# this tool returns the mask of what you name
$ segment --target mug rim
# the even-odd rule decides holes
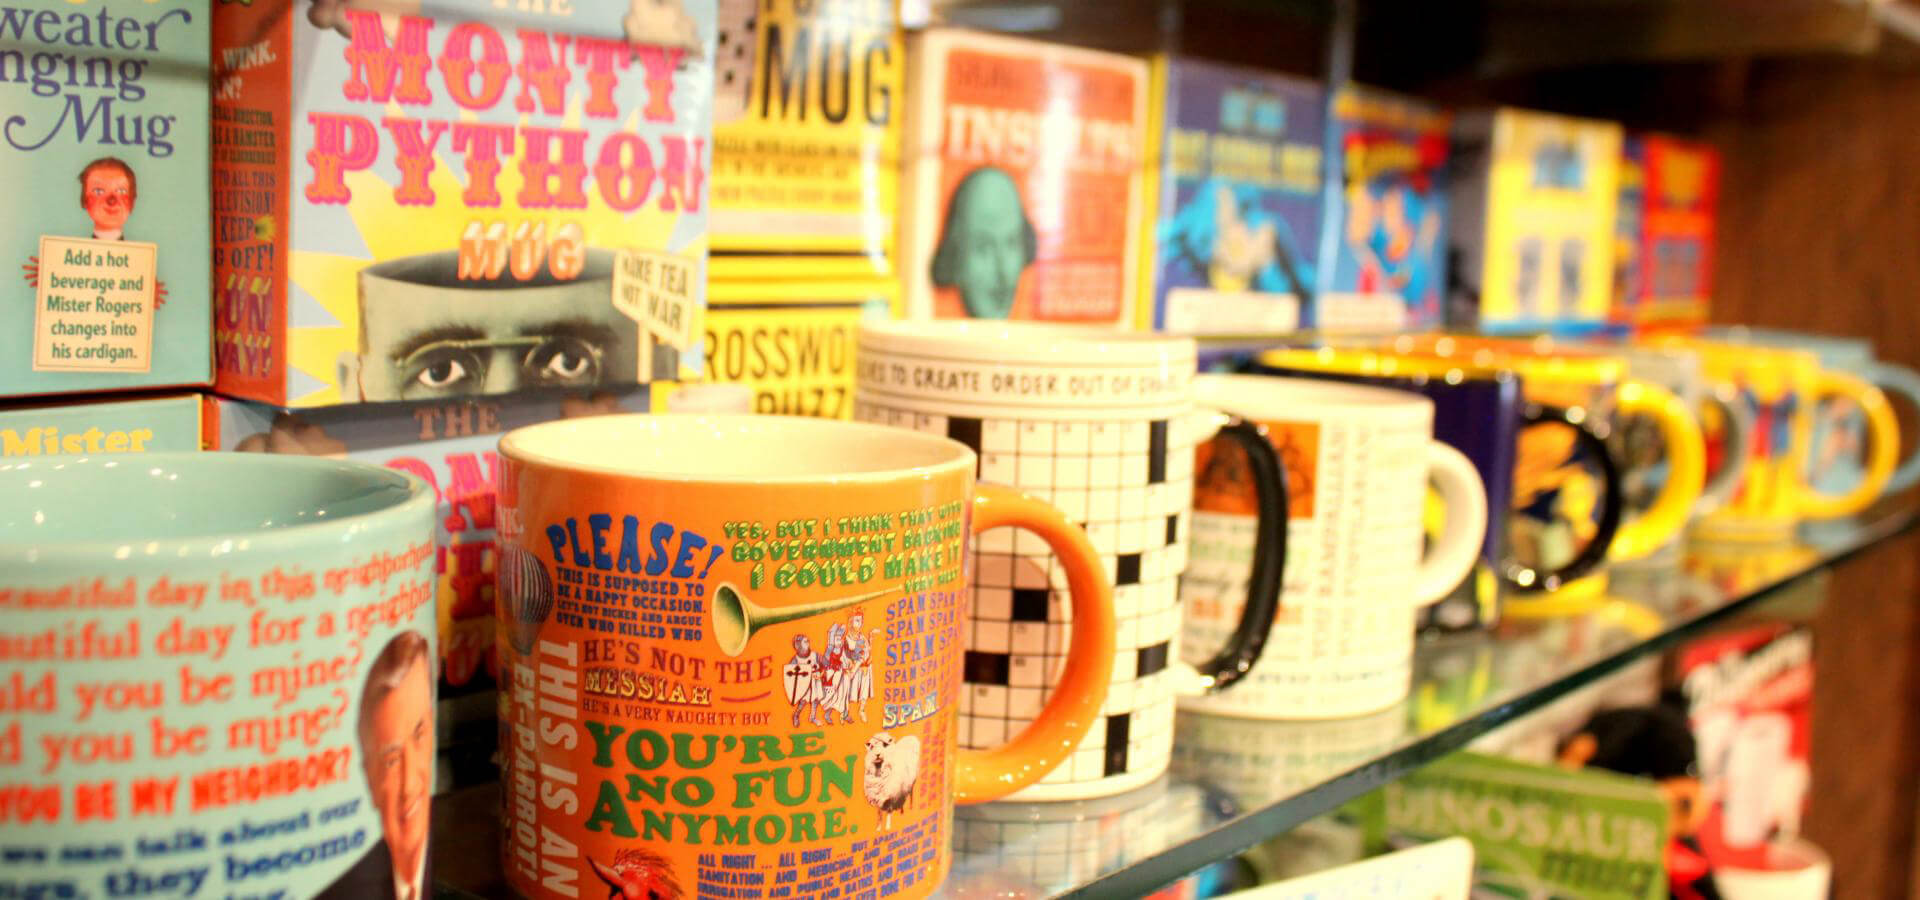
[[[863,349],[986,365],[1029,363],[1060,366],[1156,366],[1172,362],[1196,363],[1199,352],[1195,338],[1095,325],[1021,321],[954,319],[950,320],[862,320],[858,325],[856,345]]]
[[[113,562],[137,563],[142,560],[219,558],[278,551],[326,540],[329,532],[353,535],[416,514],[429,516],[437,497],[421,479],[401,471],[351,459],[267,453],[173,451],[161,453],[39,456],[0,460],[0,481],[47,463],[56,471],[71,465],[98,465],[103,468],[144,467],[157,478],[163,470],[179,467],[211,469],[223,479],[245,483],[255,478],[282,479],[328,474],[358,477],[363,491],[401,488],[387,504],[338,517],[267,528],[231,528],[179,537],[131,538],[84,538],[65,540],[14,540],[0,537],[0,562],[18,561],[33,564],[67,563],[110,557]]]
[[[1485,365],[1424,354],[1402,355],[1386,350],[1363,347],[1284,347],[1265,350],[1256,356],[1256,363],[1270,367],[1316,373],[1385,378],[1436,378],[1448,383],[1464,380],[1483,381],[1500,381],[1520,378],[1523,374],[1514,366]]]
[[[1285,375],[1203,373],[1194,377],[1195,400],[1202,406],[1213,406],[1232,411],[1251,408],[1253,404],[1275,403],[1278,408],[1257,414],[1263,418],[1272,415],[1289,415],[1304,411],[1318,414],[1337,413],[1348,414],[1432,416],[1433,400],[1423,395],[1402,389]],[[1234,394],[1237,386],[1252,388],[1259,396],[1243,398]]]
[[[532,467],[622,479],[691,485],[704,484],[789,486],[922,480],[959,471],[971,473],[977,464],[974,452],[964,444],[946,436],[886,425],[810,417],[745,413],[686,413],[664,414],[628,413],[553,420],[519,427],[502,435],[497,446],[502,457]],[[709,471],[675,471],[667,468],[645,469],[642,464],[611,465],[589,460],[569,459],[543,447],[527,446],[536,441],[553,441],[552,432],[576,432],[571,441],[586,440],[577,433],[585,431],[624,431],[628,442],[665,430],[680,431],[682,442],[694,437],[714,438],[718,430],[735,432],[736,439],[757,439],[773,455],[779,455],[796,439],[824,433],[851,449],[869,441],[918,444],[918,452],[934,459],[926,462],[869,468],[849,466],[848,471],[789,474],[730,471],[717,464]],[[894,447],[887,456],[898,459],[900,448]],[[644,447],[636,442],[622,445]]]

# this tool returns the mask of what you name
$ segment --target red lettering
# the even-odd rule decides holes
[[[433,20],[416,16],[400,16],[398,33],[394,45],[389,47],[380,14],[360,9],[342,8],[352,26],[352,36],[344,54],[349,67],[349,77],[342,89],[347,100],[385,102],[391,99],[403,104],[425,104],[432,101],[425,74],[432,61],[426,45]]]
[[[589,91],[584,111],[589,118],[615,118],[619,110],[613,99],[614,90],[618,82],[617,70],[628,69],[633,55],[630,45],[620,42],[580,36],[575,42],[575,62],[586,64],[586,79]]]
[[[620,132],[608,137],[601,145],[594,171],[599,193],[610,208],[621,213],[633,212],[642,205],[650,192],[655,173],[648,144],[638,135],[630,132]]]
[[[439,64],[449,95],[462,107],[471,110],[486,110],[495,105],[504,93],[511,68],[504,40],[489,26],[476,22],[466,22],[453,27],[447,37]],[[482,58],[477,64],[472,58],[472,44],[477,38],[482,44]],[[476,89],[471,81],[476,71],[481,79]]]
[[[523,209],[550,208],[583,208],[588,204],[583,184],[586,176],[585,147],[588,134],[583,130],[523,126],[520,131],[524,140],[520,168],[523,186],[515,199]],[[556,142],[559,148],[557,161],[551,154]]]
[[[468,207],[498,207],[502,198],[495,184],[501,167],[500,157],[505,153],[511,153],[516,133],[512,125],[458,122],[454,125],[452,133],[454,152],[465,154],[468,185],[463,194],[463,200]]]
[[[521,83],[521,90],[515,101],[516,110],[530,113],[535,107],[534,92],[539,94],[538,105],[546,115],[561,116],[565,109],[566,86],[571,74],[564,62],[570,37],[566,35],[553,35],[552,41],[558,52],[550,53],[548,35],[543,32],[523,28],[519,32],[522,47],[521,60],[517,70]]]
[[[351,192],[344,183],[345,172],[363,170],[371,166],[376,157],[379,143],[378,133],[370,122],[357,115],[311,112],[308,117],[313,129],[313,147],[306,156],[312,171],[312,178],[304,193],[309,202],[320,204],[343,204],[351,200]]]
[[[421,134],[422,120],[387,116],[382,123],[393,137],[396,148],[395,163],[401,169],[402,178],[394,193],[396,203],[403,205],[432,205],[435,195],[428,182],[429,176],[435,165],[433,153],[438,141],[448,127],[448,123],[437,120],[426,122],[427,136],[423,141]]]
[[[675,74],[685,50],[678,48],[667,48],[649,45],[644,45],[633,48],[644,69],[648,101],[643,111],[644,118],[653,122],[672,122],[674,117],[671,99]]]

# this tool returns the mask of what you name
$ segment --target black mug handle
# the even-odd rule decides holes
[[[1257,512],[1256,536],[1247,597],[1241,616],[1225,646],[1215,657],[1194,667],[1199,674],[1210,679],[1208,692],[1219,691],[1250,671],[1264,649],[1280,606],[1287,552],[1288,500],[1285,473],[1279,456],[1262,426],[1239,417],[1233,417],[1220,429],[1217,439],[1232,440],[1246,452],[1254,483]]]
[[[1555,590],[1590,572],[1604,561],[1621,522],[1624,503],[1624,487],[1618,466],[1603,437],[1561,408],[1529,404],[1523,412],[1524,429],[1552,424],[1572,428],[1577,446],[1585,450],[1600,470],[1603,490],[1595,535],[1571,560],[1554,570],[1544,572],[1511,559],[1504,562],[1502,576],[1509,585],[1522,592],[1542,592]]]

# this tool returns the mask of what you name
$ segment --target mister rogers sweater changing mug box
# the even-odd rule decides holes
[[[307,0],[293,4],[219,3],[213,9],[213,140],[217,389],[226,394],[287,407],[460,398],[534,388],[601,388],[700,374],[699,320],[704,301],[716,6],[714,0],[574,0],[566,4],[505,4],[463,0]]]
[[[11,271],[0,299],[0,397],[207,384],[211,377],[207,144],[208,4],[192,0],[129,3],[112,0],[23,0],[0,7],[0,189],[14,214],[0,222],[0,266]]]

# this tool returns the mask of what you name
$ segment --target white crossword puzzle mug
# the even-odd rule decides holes
[[[1196,401],[1263,425],[1289,476],[1289,526],[1292,557],[1268,649],[1245,677],[1221,692],[1181,700],[1181,705],[1210,713],[1274,719],[1316,719],[1366,714],[1399,703],[1409,689],[1417,610],[1446,596],[1471,571],[1487,530],[1485,487],[1469,458],[1433,437],[1433,402],[1422,395],[1376,387],[1272,376],[1200,375],[1195,382]],[[1242,617],[1237,586],[1247,575],[1246,558],[1260,546],[1251,509],[1244,505],[1245,458],[1232,445],[1216,442],[1200,447],[1191,562],[1182,586],[1186,644],[1202,645],[1236,629]],[[1423,555],[1423,519],[1429,482],[1437,488],[1446,515],[1437,540]]]
[[[953,321],[861,323],[855,418],[943,434],[977,449],[981,481],[1009,485],[1047,500],[1084,528],[1113,578],[1118,628],[1114,670],[1103,715],[1068,762],[1012,799],[1030,801],[1081,799],[1124,792],[1158,778],[1170,762],[1175,694],[1222,690],[1252,668],[1271,632],[1285,560],[1285,480],[1271,445],[1257,426],[1197,407],[1192,389],[1198,350],[1191,339],[1040,324]],[[980,534],[977,543],[959,735],[963,747],[995,746],[1023,729],[1055,687],[1071,624],[1061,567],[1046,545],[1005,528]],[[1215,655],[1191,667],[1181,664],[1178,579],[1186,567],[1195,445],[1217,433],[1252,455],[1247,502],[1262,534],[1236,624],[1205,650]]]

